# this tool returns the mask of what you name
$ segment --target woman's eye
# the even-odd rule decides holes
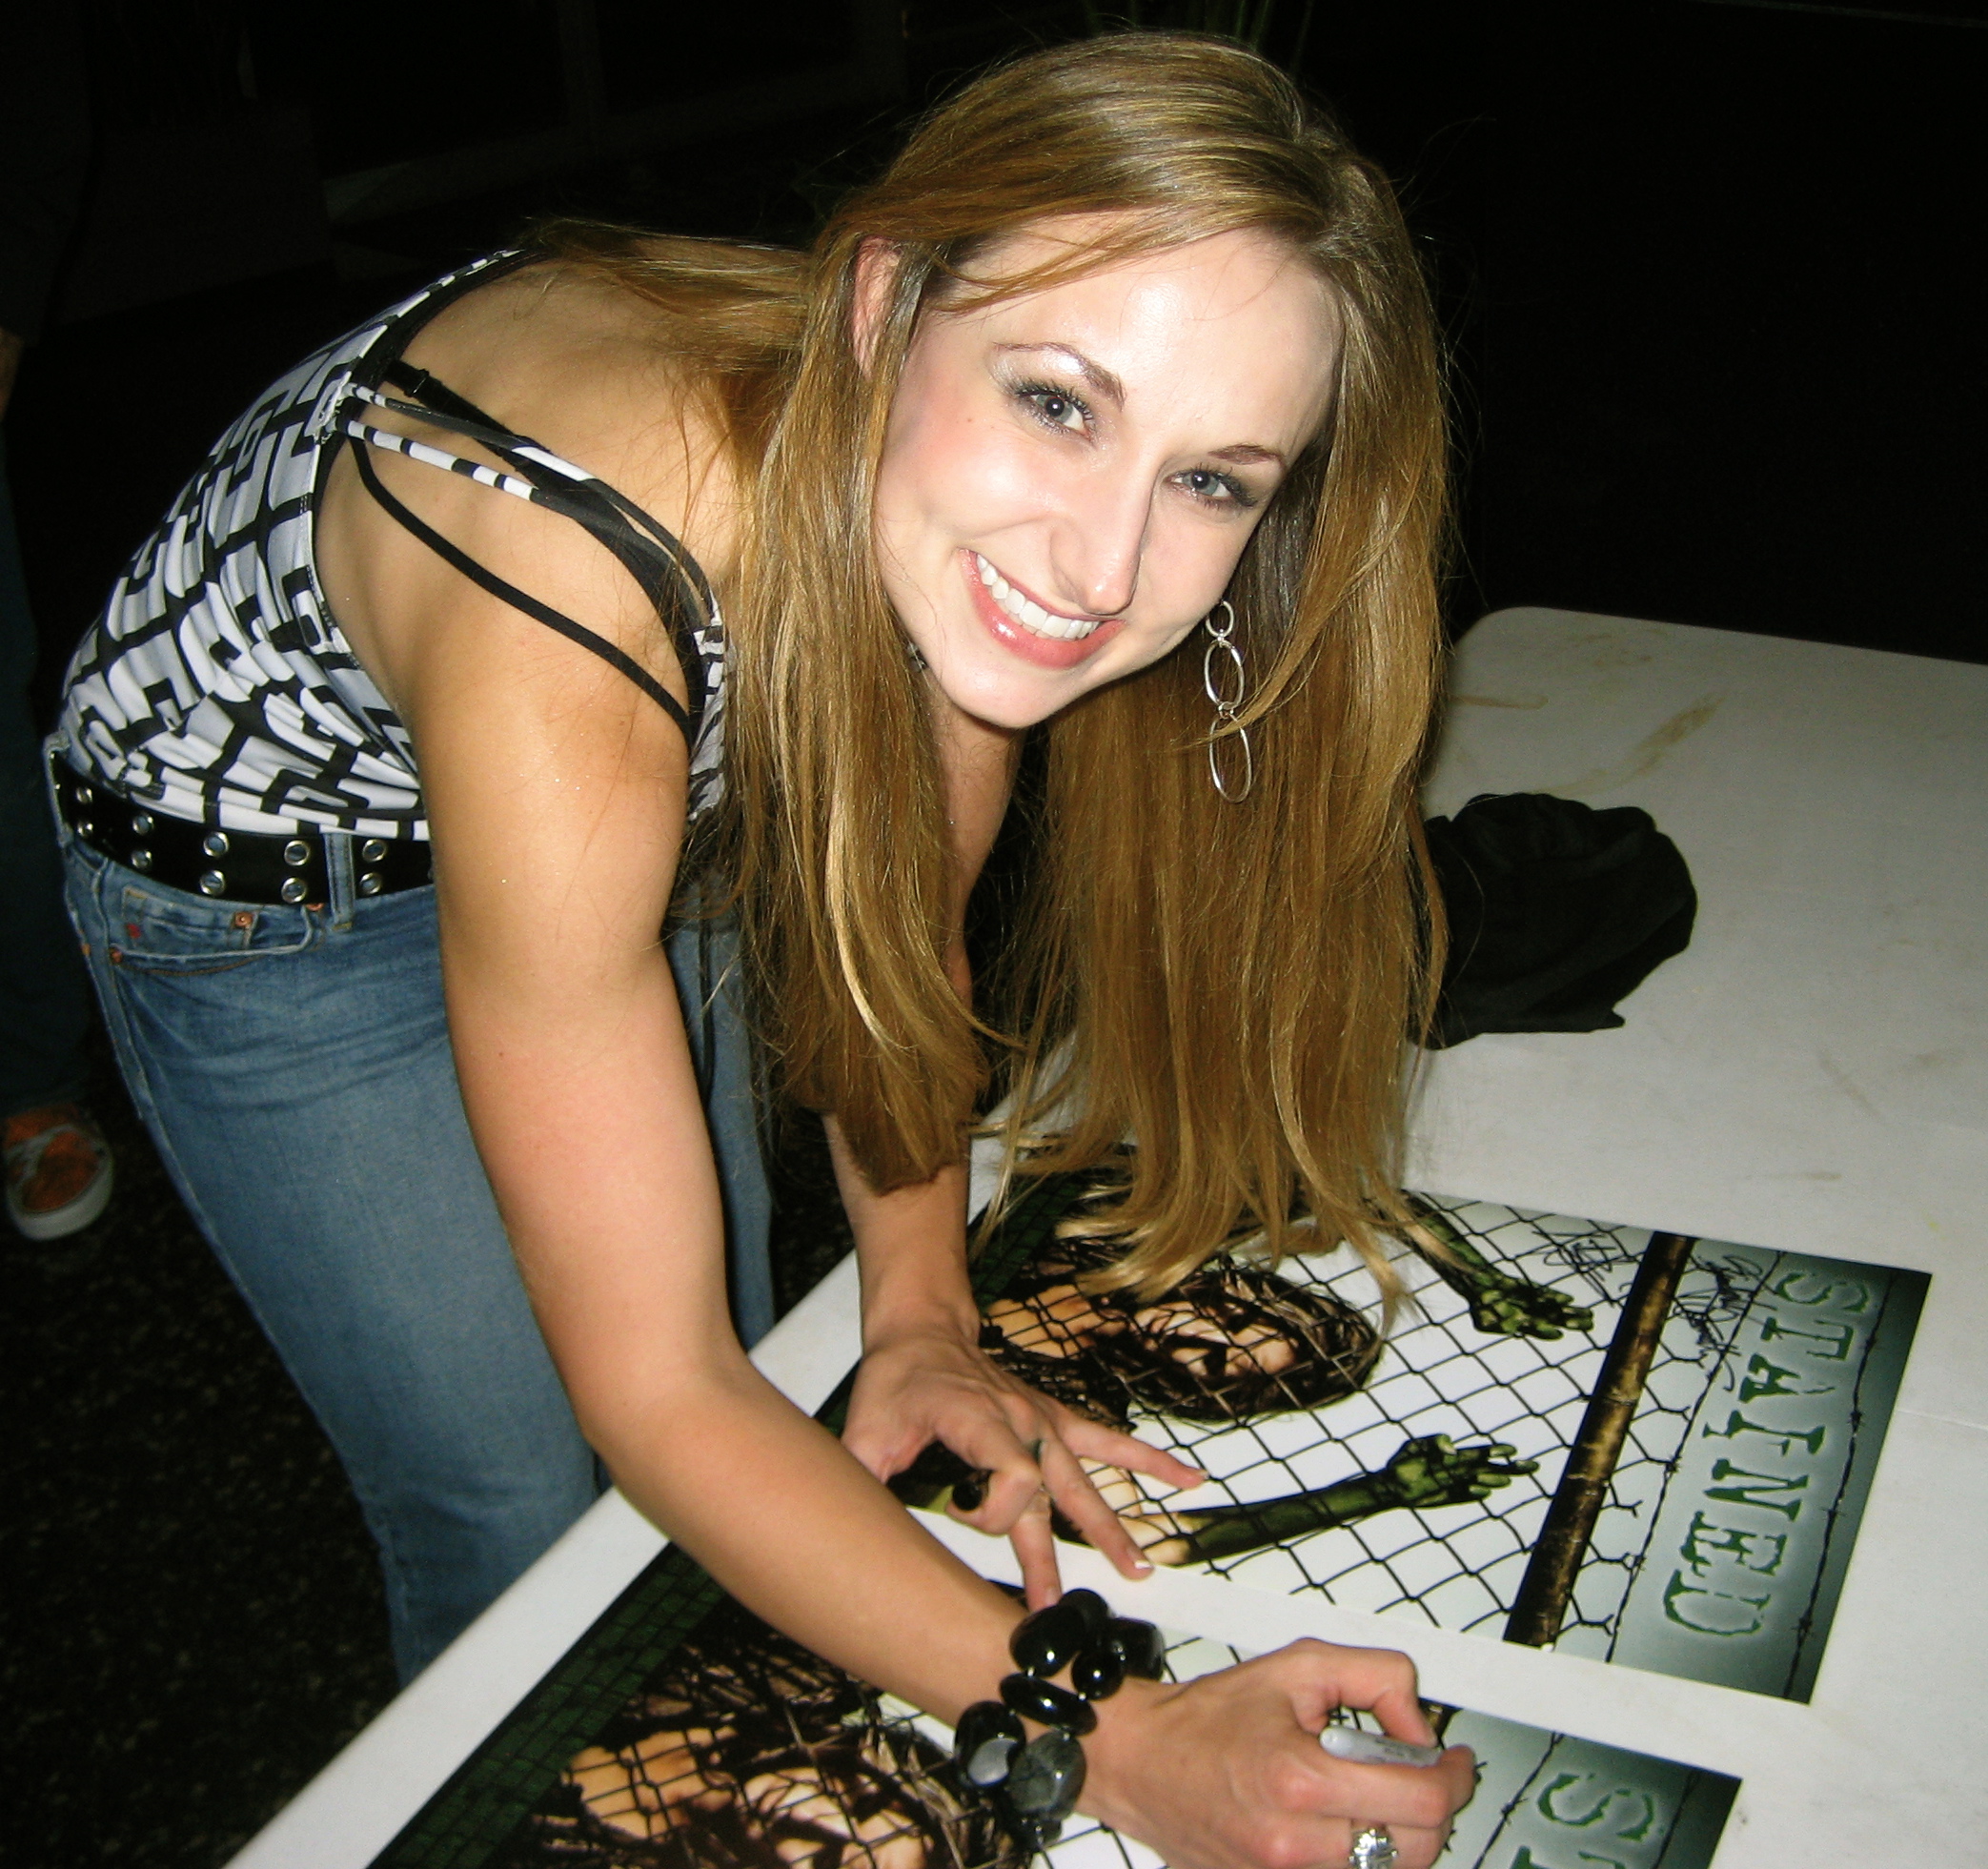
[[[1231,477],[1207,469],[1188,470],[1180,477],[1180,483],[1198,498],[1213,504],[1252,505],[1256,503],[1243,484]]]
[[[1036,415],[1048,426],[1071,432],[1081,432],[1085,428],[1090,412],[1082,401],[1067,393],[1043,385],[1027,385],[1018,392],[1032,407]]]

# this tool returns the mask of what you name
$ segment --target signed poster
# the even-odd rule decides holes
[[[1345,1249],[1268,1270],[1217,1259],[1156,1306],[1085,1296],[1078,1281],[1103,1252],[1050,1231],[986,1306],[1007,1366],[1067,1403],[1170,1444],[1211,1476],[1195,1494],[1147,1497],[1128,1476],[1105,1482],[1155,1562],[1200,1566],[1253,1586],[1796,1699],[1809,1696],[1928,1282],[1921,1273],[1423,1196],[1419,1244],[1403,1244],[1392,1264],[1409,1295],[1388,1329],[1375,1278]]]

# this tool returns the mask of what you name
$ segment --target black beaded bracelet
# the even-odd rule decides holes
[[[1032,1850],[1053,1844],[1083,1790],[1086,1763],[1079,1739],[1097,1726],[1091,1703],[1116,1694],[1126,1676],[1159,1679],[1166,1645],[1151,1623],[1113,1616],[1101,1595],[1085,1588],[1066,1593],[1059,1603],[1027,1615],[1014,1630],[1008,1646],[1019,1670],[1000,1682],[1000,1699],[975,1702],[963,1713],[956,1730],[955,1761],[966,1784],[987,1794],[1019,1841]],[[1034,1740],[1026,1739],[1024,1716],[1048,1728]],[[1066,1689],[1048,1678],[1068,1667],[1072,1686]]]

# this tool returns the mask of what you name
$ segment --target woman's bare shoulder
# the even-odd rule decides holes
[[[717,453],[705,412],[665,339],[658,314],[636,294],[553,261],[532,265],[464,295],[420,331],[407,352],[408,358],[514,431],[597,475],[668,523],[684,513],[694,488],[705,482]]]
[[[731,569],[735,501],[725,450],[716,445],[698,398],[688,396],[634,296],[537,266],[466,295],[416,335],[406,357],[504,426],[599,477],[681,538],[722,592]],[[477,591],[364,493],[350,454],[335,460],[318,512],[314,556],[334,610],[357,658],[404,717],[417,712],[437,682],[451,691],[510,668],[497,645],[512,641],[520,668],[502,678],[524,692],[554,640],[542,625]],[[477,564],[614,642],[682,700],[677,660],[658,640],[655,606],[619,561],[569,517],[382,449],[368,457],[391,495]],[[489,458],[476,441],[399,412],[385,412],[379,424],[456,454]],[[607,665],[577,648],[565,659],[570,681],[599,674]]]

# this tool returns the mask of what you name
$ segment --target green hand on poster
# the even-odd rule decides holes
[[[1430,1250],[1426,1241],[1403,1234],[1438,1276],[1469,1305],[1472,1326],[1485,1333],[1554,1341],[1568,1331],[1590,1332],[1593,1322],[1592,1311],[1557,1291],[1494,1267],[1443,1213],[1424,1202],[1412,1202],[1420,1227],[1440,1245],[1442,1252]]]
[[[1224,1559],[1355,1522],[1396,1508],[1426,1510],[1479,1502],[1518,1476],[1537,1471],[1537,1461],[1514,1459],[1515,1448],[1502,1443],[1456,1448],[1448,1435],[1409,1439],[1379,1473],[1362,1473],[1323,1488],[1263,1502],[1175,1511],[1156,1507],[1121,1516],[1150,1561],[1169,1566]],[[1059,1527],[1065,1536],[1075,1529]]]

